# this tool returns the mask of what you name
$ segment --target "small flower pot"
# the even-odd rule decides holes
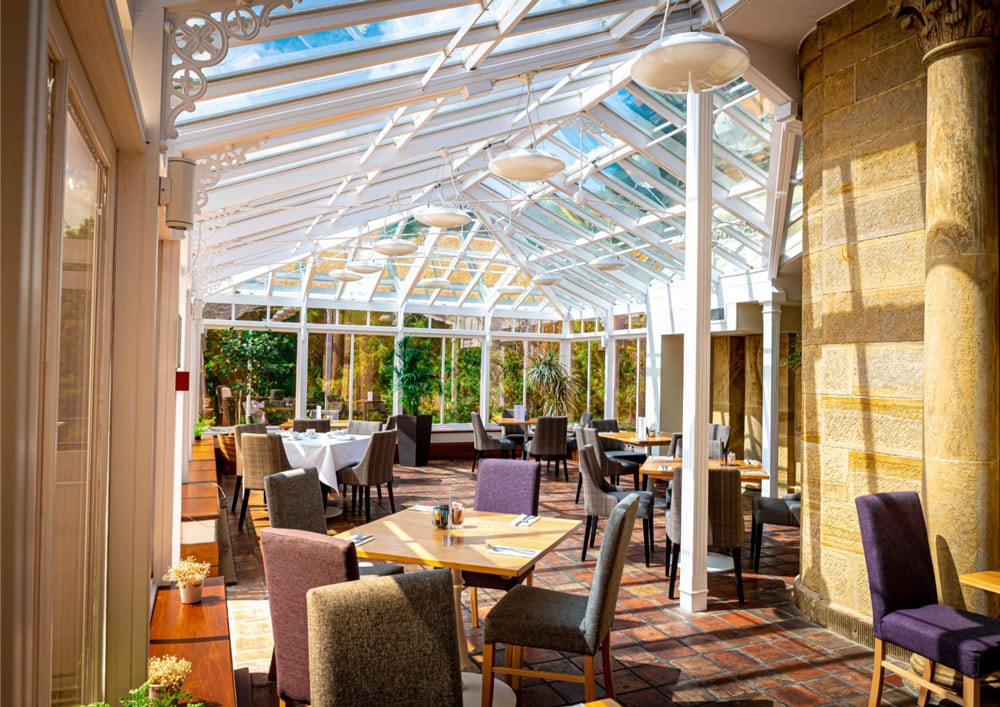
[[[178,583],[178,588],[180,592],[180,599],[182,604],[187,604],[200,603],[202,596],[203,582],[200,581],[195,583]]]
[[[161,699],[163,695],[163,685],[150,684],[148,688],[147,697],[150,699]]]

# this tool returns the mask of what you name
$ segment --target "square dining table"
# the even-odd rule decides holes
[[[433,514],[430,506],[415,506],[336,535],[344,540],[372,535],[372,539],[357,545],[358,558],[413,564],[448,569],[452,572],[459,653],[463,671],[473,666],[468,651],[462,615],[461,596],[463,590],[462,571],[473,571],[511,577],[524,573],[577,529],[581,523],[576,520],[542,516],[529,525],[516,523],[522,516],[465,509],[462,526],[448,529],[436,528],[432,521]],[[481,688],[481,676],[477,673],[463,672],[464,692],[470,703]],[[498,680],[495,684],[495,704],[515,704],[516,698],[508,685]]]

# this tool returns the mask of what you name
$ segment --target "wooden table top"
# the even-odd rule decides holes
[[[537,423],[537,418],[530,418],[519,420],[512,418],[500,417],[502,418],[495,418],[493,422],[502,426],[533,425]]]
[[[635,432],[599,432],[599,438],[611,439],[635,446],[649,447],[656,446],[665,446],[670,444],[672,437],[671,433],[660,432],[655,435],[649,435],[644,439],[638,438]]]
[[[462,527],[449,530],[439,529],[432,524],[432,512],[410,508],[339,534],[339,538],[348,539],[355,534],[374,534],[374,539],[358,546],[357,555],[361,558],[480,572],[510,577],[523,573],[579,527],[580,521],[543,516],[530,526],[513,526],[516,515],[476,511],[466,508]],[[508,555],[490,551],[486,543],[533,550],[534,556]]]
[[[640,474],[653,478],[672,479],[675,472],[680,469],[682,462],[681,458],[657,456],[651,456],[640,466]],[[761,481],[769,478],[768,474],[759,463],[749,464],[743,461],[737,461],[733,464],[727,464],[722,460],[709,460],[709,469],[728,469],[735,468],[741,471],[741,480],[745,482]]]
[[[963,574],[959,576],[959,581],[964,584],[978,588],[990,592],[1000,594],[1000,570],[990,570],[986,571]]]

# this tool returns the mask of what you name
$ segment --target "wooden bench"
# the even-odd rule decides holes
[[[205,581],[202,602],[195,604],[181,604],[179,590],[174,587],[162,587],[157,590],[150,626],[149,656],[174,655],[192,662],[192,671],[183,684],[196,700],[204,702],[205,707],[236,707],[237,701],[231,650],[225,589],[223,577],[211,577]]]

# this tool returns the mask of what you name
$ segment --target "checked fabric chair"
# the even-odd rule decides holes
[[[533,515],[537,515],[540,483],[540,463],[531,461],[496,459],[483,459],[476,480],[474,510],[481,511]],[[478,594],[477,588],[494,589],[506,591],[524,581],[531,583],[532,566],[523,574],[509,578],[485,573],[462,571],[463,583],[470,588],[470,608],[472,627],[479,627]]]
[[[563,466],[564,478],[568,482],[568,473],[567,418],[560,416],[544,416],[538,418],[533,439],[527,442],[525,448],[525,455],[538,460],[544,459],[546,463],[546,471],[550,471],[551,461],[556,460],[556,474],[558,474],[560,460]]]
[[[800,527],[801,499],[801,493],[791,493],[779,498],[756,496],[752,498],[752,520],[750,546],[750,551],[754,564],[754,572],[759,572],[763,533],[763,526],[767,524]]]
[[[248,434],[244,433],[240,442],[243,461],[243,496],[238,527],[242,529],[248,508],[250,495],[253,490],[265,491],[264,481],[267,475],[291,469],[290,464],[285,453],[282,438],[276,434]]]
[[[432,705],[436,707],[459,707],[463,704],[453,586],[450,571],[436,570],[312,588],[307,595],[311,707],[370,707],[374,705]]]
[[[293,420],[293,431],[303,433],[310,429],[314,430],[318,433],[328,433],[331,429],[331,425],[330,420],[326,418],[321,419],[297,418]]]
[[[473,451],[474,449],[472,472],[475,473],[478,460],[488,452],[497,451],[501,457],[512,457],[516,448],[514,442],[505,438],[496,439],[490,436],[486,430],[479,412],[471,412],[471,419],[474,438]]]
[[[360,579],[355,543],[306,531],[269,527],[261,530],[260,546],[269,603],[274,644],[269,679],[277,681],[277,694],[282,701],[291,700],[307,704],[311,701],[310,689],[307,610],[306,595],[311,588]]]
[[[634,490],[639,491],[639,464],[624,458],[613,459],[605,453],[597,430],[593,428],[578,428],[577,432],[580,438],[579,449],[588,444],[594,447],[594,451],[604,475],[611,478],[611,482],[617,485],[620,476],[632,476]],[[583,481],[582,472],[579,478],[575,503],[579,503],[580,492]]]
[[[234,434],[236,458],[236,475],[231,512],[235,512],[240,495],[243,478],[243,465],[241,439],[243,435],[248,433],[257,434],[267,434],[267,425],[262,423],[249,423],[251,424],[238,425],[234,426]]]
[[[855,498],[871,594],[875,643],[874,667],[869,706],[874,707],[881,702],[885,667],[920,686],[918,704],[925,705],[931,691],[967,706],[980,705],[980,678],[1000,669],[1000,620],[939,604],[928,536],[919,497],[914,491],[866,495]],[[922,677],[885,660],[887,642],[923,656],[926,664]],[[939,663],[963,674],[962,695],[933,683],[934,668]]]
[[[370,436],[377,432],[381,431],[382,427],[382,422],[378,421],[370,421],[353,419],[348,422],[347,434],[354,435],[365,435]]]
[[[611,511],[588,597],[532,586],[520,585],[513,588],[499,600],[486,617],[483,628],[482,707],[492,705],[494,672],[511,675],[511,686],[517,691],[522,676],[532,676],[535,672],[521,668],[522,651],[524,646],[583,654],[583,675],[560,675],[564,680],[584,683],[585,701],[590,702],[596,698],[595,658],[597,651],[601,650],[604,687],[609,699],[615,697],[610,650],[610,636],[624,563],[639,503],[638,495],[633,493],[619,502]],[[495,643],[504,643],[506,647],[506,667],[495,666]],[[555,677],[550,672],[545,677]]]
[[[342,484],[352,487],[352,512],[356,510],[358,490],[362,490],[366,523],[371,521],[371,500],[370,495],[371,487],[386,484],[391,512],[395,513],[392,484],[393,480],[393,458],[396,446],[397,432],[393,430],[374,432],[364,456],[357,464],[337,470],[338,479]]]

